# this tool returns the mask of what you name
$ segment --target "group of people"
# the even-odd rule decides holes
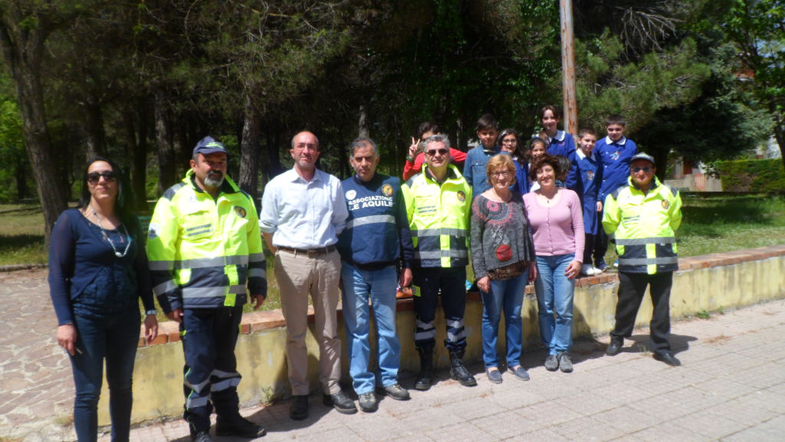
[[[269,181],[265,188],[259,213],[253,200],[227,175],[229,151],[210,136],[197,142],[186,176],[160,197],[150,222],[145,253],[137,220],[128,209],[127,184],[120,169],[110,159],[98,158],[88,162],[80,207],[63,212],[52,231],[49,282],[58,323],[57,340],[70,355],[76,387],[75,426],[79,440],[96,440],[98,403],[104,361],[109,385],[113,440],[128,440],[131,408],[131,378],[139,331],[139,299],[145,307],[145,337],[150,341],[158,335],[153,293],[169,319],[179,322],[184,350],[185,417],[194,441],[210,441],[210,413],[217,413],[216,434],[254,438],[265,434],[264,428],[240,416],[237,386],[241,380],[234,352],[243,306],[250,301],[258,309],[266,299],[267,279],[263,244],[275,258],[274,269],[286,325],[286,360],[292,395],[290,418],[301,421],[310,415],[307,343],[309,296],[315,313],[314,332],[319,348],[319,377],[324,404],[346,414],[377,411],[380,395],[407,401],[411,394],[397,381],[402,349],[396,327],[396,293],[400,287],[419,286],[413,299],[416,317],[415,344],[421,363],[413,388],[424,391],[433,385],[437,306],[440,298],[446,326],[444,344],[450,355],[450,376],[467,387],[478,383],[463,361],[467,343],[464,319],[469,258],[483,303],[482,332],[484,370],[491,383],[502,383],[504,370],[521,381],[531,378],[522,364],[523,342],[522,304],[526,283],[536,284],[541,338],[549,351],[544,363],[547,370],[569,372],[575,278],[581,273],[594,274],[603,267],[603,231],[615,236],[620,276],[619,299],[608,355],[616,355],[631,332],[643,293],[650,284],[655,308],[651,330],[655,358],[678,366],[669,346],[669,297],[672,275],[677,266],[674,232],[681,220],[679,194],[656,179],[654,158],[638,152],[634,143],[623,136],[624,119],[609,118],[608,137],[596,143],[595,132],[581,129],[578,146],[571,135],[559,129],[556,107],[543,108],[543,133],[526,144],[512,128],[500,132],[493,116],[483,115],[477,125],[478,146],[463,154],[435,124],[422,123],[409,149],[403,180],[377,172],[381,150],[370,137],[352,141],[349,160],[355,175],[342,181],[316,167],[321,151],[317,135],[305,130],[291,140],[292,168]],[[350,374],[357,403],[341,388],[341,347],[337,312],[340,301],[347,333]],[[496,355],[501,315],[506,321],[506,359]],[[372,367],[371,318],[373,313],[378,337],[376,364]]]

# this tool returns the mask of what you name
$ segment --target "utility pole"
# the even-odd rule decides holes
[[[573,16],[572,13],[573,9],[572,0],[560,0],[561,42],[563,88],[563,123],[565,131],[576,135],[578,129],[576,85],[574,45]]]

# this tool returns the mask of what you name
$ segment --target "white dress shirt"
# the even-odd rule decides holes
[[[272,243],[275,247],[285,247],[303,249],[309,249],[329,246],[337,243],[337,235],[343,231],[348,217],[348,211],[339,178],[317,169],[311,181],[306,181],[293,168],[273,178],[265,187],[259,223],[262,231],[273,234]]]

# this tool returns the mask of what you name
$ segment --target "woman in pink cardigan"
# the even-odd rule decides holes
[[[546,154],[534,162],[530,171],[531,178],[539,183],[540,189],[524,195],[524,201],[532,230],[539,274],[535,287],[538,300],[540,329],[542,339],[549,351],[544,367],[550,371],[572,372],[573,368],[568,352],[572,342],[573,300],[576,277],[581,270],[584,245],[584,229],[581,203],[577,194],[569,189],[557,187],[556,182],[560,172],[558,158]]]

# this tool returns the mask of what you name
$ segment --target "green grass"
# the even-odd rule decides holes
[[[785,197],[760,196],[724,196],[704,197],[690,196],[684,198],[683,223],[677,234],[680,257],[693,256],[780,244],[785,244]],[[43,218],[39,207],[32,205],[0,205],[0,265],[46,263],[47,259],[43,237]],[[272,257],[268,255],[268,297],[262,310],[280,309],[280,295],[271,265]],[[609,263],[615,261],[616,256],[612,246],[606,258]],[[245,307],[246,312],[253,310],[250,304]]]
[[[41,209],[36,205],[18,205],[0,204],[0,265],[27,264],[38,264],[47,263],[48,257],[44,245],[44,222]]]
[[[785,244],[785,197],[770,197],[762,196],[724,197],[707,198],[693,197],[685,198],[683,212],[684,216],[682,226],[676,234],[679,241],[679,252],[681,256],[693,256],[781,244]]]

